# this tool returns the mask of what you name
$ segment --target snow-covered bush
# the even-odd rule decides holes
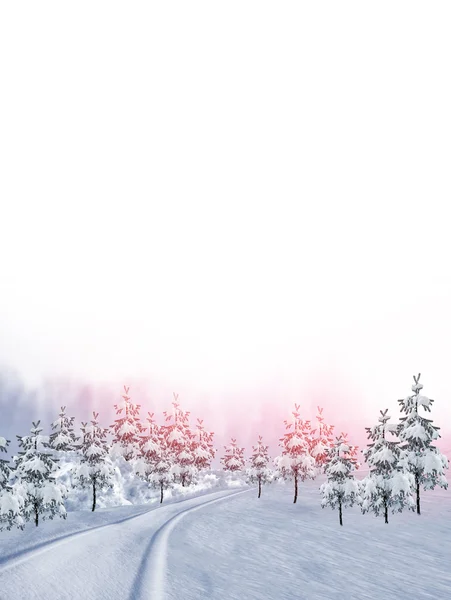
[[[421,373],[414,380],[412,387],[414,394],[398,401],[400,405],[401,412],[405,412],[405,416],[401,418],[397,433],[400,441],[401,451],[399,465],[407,472],[411,473],[414,478],[414,489],[416,496],[416,512],[420,515],[420,486],[423,486],[424,490],[430,490],[438,486],[446,489],[448,485],[445,475],[445,469],[449,467],[448,459],[431,443],[440,437],[438,432],[440,428],[433,425],[431,420],[419,415],[420,406],[427,412],[431,412],[432,399],[420,394],[423,387],[419,381]]]
[[[400,453],[399,442],[387,439],[387,434],[396,435],[397,425],[387,423],[390,418],[387,408],[385,411],[380,411],[379,424],[366,429],[369,439],[374,440],[363,452],[366,461],[370,468],[370,474],[361,481],[362,513],[372,511],[377,516],[384,513],[385,523],[388,523],[388,510],[400,512],[405,508],[414,509],[414,504],[411,489],[413,479],[411,474],[402,472],[398,466]]]
[[[322,495],[322,499],[321,503],[322,509],[329,505],[332,509],[339,508],[339,523],[343,526],[342,515],[342,509],[356,503],[361,504],[361,499],[359,493],[359,485],[352,474],[355,468],[355,459],[349,453],[349,446],[339,437],[332,448],[327,452],[328,456],[325,471],[328,481],[320,486],[320,491]]]
[[[287,420],[284,421],[287,430],[279,444],[282,448],[282,454],[274,459],[277,476],[287,480],[294,480],[294,498],[293,503],[297,502],[299,480],[314,479],[316,474],[315,464],[315,460],[310,453],[312,432],[308,421],[304,421],[300,418],[299,405],[295,404],[295,409],[292,413],[294,418],[291,422]]]
[[[55,475],[57,470],[57,460],[46,450],[50,449],[49,436],[41,435],[42,430],[39,426],[39,421],[32,426],[29,436],[17,436],[19,445],[23,450],[19,451],[18,456],[14,457],[15,465],[14,475],[16,480],[15,485],[17,491],[24,499],[23,514],[27,521],[33,517],[37,527],[40,514],[43,519],[53,519],[55,515],[65,518],[67,517],[64,500],[67,496],[68,490],[64,485],[56,481]]]

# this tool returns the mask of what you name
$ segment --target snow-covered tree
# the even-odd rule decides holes
[[[287,480],[294,480],[294,498],[293,502],[296,503],[298,495],[298,480],[304,481],[307,479],[314,479],[316,474],[315,467],[315,460],[310,453],[310,449],[312,445],[312,433],[309,421],[303,421],[300,416],[300,405],[295,404],[295,409],[292,413],[294,418],[292,421],[285,420],[284,422],[287,430],[279,444],[282,449],[282,454],[274,459],[274,462],[278,475]]]
[[[359,455],[359,447],[355,445],[350,444],[348,440],[348,433],[341,432],[341,437],[343,444],[348,447],[348,451],[346,452],[346,456],[350,458],[354,459],[354,469],[358,470],[361,465],[358,459]]]
[[[129,394],[129,387],[124,386],[123,402],[122,405],[114,405],[117,415],[121,415],[110,427],[113,429],[114,435],[112,443],[112,454],[122,456],[128,461],[137,457],[139,450],[140,437],[142,432],[142,427],[139,416],[140,406],[132,403]]]
[[[261,497],[262,484],[269,483],[273,480],[273,473],[269,466],[268,446],[263,444],[262,436],[259,436],[256,446],[252,446],[253,453],[250,459],[250,468],[247,469],[246,473],[248,482],[252,484],[258,483],[258,498]]]
[[[65,519],[67,515],[64,503],[68,490],[63,484],[56,482],[55,473],[57,469],[57,461],[50,451],[49,436],[41,435],[42,430],[39,426],[40,421],[34,422],[29,436],[17,436],[19,447],[23,449],[18,452],[18,456],[14,457],[15,465],[14,475],[18,492],[24,499],[23,513],[26,520],[34,517],[35,525],[38,526],[39,516],[43,519],[53,519],[55,515],[59,516]]]
[[[244,470],[245,462],[244,453],[245,449],[238,446],[235,438],[232,438],[230,444],[224,446],[225,451],[224,456],[219,460],[223,465],[223,471],[236,472]]]
[[[80,445],[81,463],[75,467],[73,472],[75,485],[84,488],[92,487],[93,493],[93,498],[92,511],[95,511],[97,492],[106,488],[112,487],[114,480],[114,469],[110,459],[106,437],[108,430],[100,427],[98,420],[99,413],[93,412],[93,418],[89,426],[87,422],[81,424],[82,441]]]
[[[198,471],[208,469],[211,467],[211,463],[215,456],[215,450],[213,444],[214,432],[207,432],[203,424],[203,420],[197,418],[197,425],[196,423],[197,432],[192,441],[192,451],[194,459],[194,466]]]
[[[165,445],[168,451],[168,457],[172,463],[172,472],[174,477],[174,481],[179,481],[184,487],[193,481],[196,471],[194,466],[195,460],[193,452],[193,442],[194,434],[191,432],[189,424],[189,412],[184,412],[180,407],[178,400],[178,394],[174,393],[173,414],[164,413],[167,424],[162,429],[162,433],[165,438]]]
[[[328,481],[320,486],[320,491],[322,495],[322,499],[321,504],[322,508],[329,506],[333,509],[338,507],[339,513],[339,523],[343,526],[342,513],[344,507],[352,506],[356,502],[360,504],[361,500],[359,493],[359,486],[353,475],[356,460],[350,454],[348,445],[344,443],[341,437],[338,437],[333,447],[327,452],[328,456],[325,471]]]
[[[154,417],[154,413],[148,412],[148,416],[146,419],[148,423],[148,427],[143,429],[143,433],[140,435],[141,439],[139,443],[139,452],[138,459],[140,460],[144,458],[148,463],[153,463],[156,459],[160,450],[160,446],[159,442],[160,436],[160,429]]]
[[[21,513],[24,505],[23,497],[16,493],[14,487],[10,485],[11,469],[7,460],[0,458],[0,531],[4,529],[10,530],[14,526],[23,529],[24,523]],[[7,448],[11,441],[4,438],[0,436],[0,452],[7,452]]]
[[[154,420],[153,413],[148,413],[149,430],[143,438],[140,454],[135,463],[135,470],[136,474],[153,487],[158,487],[160,490],[160,503],[163,503],[164,490],[170,488],[173,484],[173,478],[171,458],[171,452],[167,445],[167,437],[164,431],[164,427],[159,427]]]
[[[401,454],[399,464],[405,471],[413,474],[416,499],[416,513],[420,515],[420,486],[423,486],[424,490],[430,490],[438,486],[446,489],[448,485],[444,472],[449,466],[448,458],[440,453],[438,448],[431,443],[441,437],[438,432],[440,428],[433,425],[431,420],[424,417],[419,414],[420,407],[427,412],[431,412],[431,406],[434,401],[420,393],[423,387],[419,381],[421,373],[414,380],[412,387],[413,395],[399,400],[401,412],[405,412],[405,416],[400,418],[400,423],[397,431],[400,442]]]
[[[320,469],[324,468],[327,458],[327,451],[333,446],[333,432],[334,426],[329,425],[324,422],[323,409],[318,406],[318,415],[316,416],[317,424],[314,433],[313,441],[310,453],[315,460],[316,466]]]
[[[74,423],[75,417],[68,417],[66,414],[66,407],[62,406],[58,418],[51,425],[53,432],[50,436],[50,447],[57,452],[68,452],[76,450],[77,440],[80,438],[75,435],[74,428]]]
[[[411,491],[412,477],[411,473],[403,473],[398,467],[400,454],[399,441],[388,440],[388,433],[396,435],[398,426],[394,424],[389,424],[390,417],[387,409],[380,412],[379,423],[371,428],[367,427],[368,438],[373,441],[363,452],[366,461],[370,468],[370,474],[361,481],[362,513],[372,511],[377,516],[384,513],[385,523],[388,523],[388,514],[389,508],[393,513],[400,512],[405,508],[414,509],[414,504]]]

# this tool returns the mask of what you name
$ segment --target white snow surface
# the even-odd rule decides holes
[[[338,510],[321,509],[319,487],[324,478],[300,484],[297,504],[293,504],[293,486],[291,482],[265,485],[259,500],[256,488],[244,488],[236,477],[229,484],[237,489],[221,490],[175,502],[170,499],[161,506],[154,502],[146,505],[71,511],[66,521],[59,519],[42,523],[38,528],[28,522],[24,531],[15,530],[0,532],[0,600],[49,600],[82,599],[137,600],[148,598],[155,600],[318,600],[395,600],[449,599],[451,587],[451,494],[443,490],[422,493],[422,516],[409,512],[391,515],[389,524],[372,515],[362,515],[358,507],[343,509],[343,528],[338,525]]]

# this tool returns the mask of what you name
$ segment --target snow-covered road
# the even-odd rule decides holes
[[[451,494],[445,491],[423,493],[421,517],[411,512],[391,515],[389,525],[372,515],[362,515],[358,507],[345,510],[343,527],[339,527],[337,511],[320,508],[319,481],[302,483],[297,504],[293,504],[292,485],[266,485],[259,500],[255,489],[223,490],[160,506],[131,506],[70,513],[68,519],[42,523],[37,529],[30,523],[24,532],[16,530],[0,533],[0,600],[243,600],[449,600],[451,596]]]
[[[5,553],[0,560],[0,600],[72,600],[76,598],[102,600],[138,600],[150,597],[154,600],[161,600],[164,596],[166,552],[169,536],[176,524],[188,513],[247,491],[222,491],[146,510],[132,516],[118,518],[115,522],[65,534]],[[44,528],[49,524],[44,523],[40,526]]]

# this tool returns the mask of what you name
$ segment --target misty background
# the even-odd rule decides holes
[[[103,427],[112,423],[123,386],[129,384],[132,400],[161,418],[177,392],[183,407],[217,433],[219,449],[233,435],[248,451],[260,433],[274,448],[296,401],[305,417],[314,419],[317,405],[323,406],[325,418],[359,445],[366,442],[364,427],[375,424],[380,409],[389,408],[395,422],[399,418],[397,399],[409,394],[413,375],[421,371],[425,394],[435,399],[432,415],[443,436],[442,451],[451,448],[451,386],[448,373],[451,350],[449,231],[451,106],[449,12],[439,6],[383,2],[371,7],[356,3],[311,5],[230,2],[221,7],[204,2],[166,6],[79,4],[75,6],[31,5],[24,11],[5,5],[0,10],[0,75],[5,93],[1,94],[0,179],[0,436],[25,435],[36,418],[48,427],[62,404],[81,422],[98,409]]]

